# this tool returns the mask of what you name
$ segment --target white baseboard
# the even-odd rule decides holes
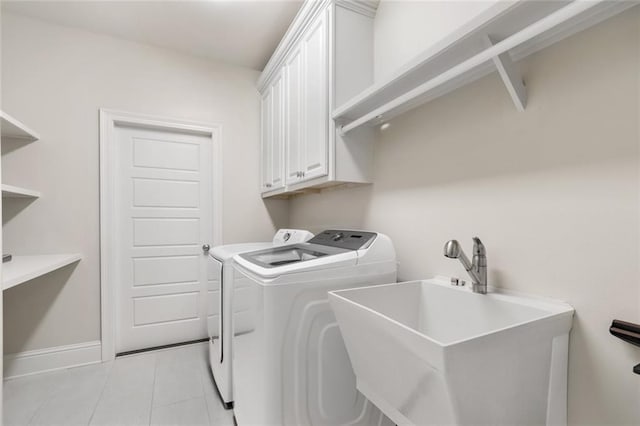
[[[12,354],[8,354],[4,356],[4,378],[11,378],[73,367],[101,362],[101,341],[91,341],[83,343],[28,351]]]

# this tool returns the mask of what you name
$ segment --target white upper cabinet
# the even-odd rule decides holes
[[[286,161],[285,168],[286,184],[289,185],[299,182],[301,178],[300,173],[302,169],[301,152],[301,146],[303,142],[303,72],[304,62],[303,45],[298,45],[285,63],[285,70],[287,78],[286,97],[286,143]]]
[[[271,186],[271,175],[272,171],[271,156],[272,132],[272,91],[270,87],[262,94],[261,101],[261,181],[262,179],[261,186],[263,192],[270,190]]]
[[[373,57],[372,35],[375,10],[367,4],[353,0],[320,0],[305,2],[259,79],[258,88],[262,95],[262,193],[264,197],[301,192],[308,188],[318,188],[347,183],[370,183],[372,146],[368,132],[361,132],[345,138],[338,133],[330,113],[335,107],[335,99],[347,99],[372,83]]]
[[[328,61],[327,42],[328,34],[326,14],[321,14],[305,36],[303,40],[304,59],[303,102],[304,122],[303,137],[300,151],[302,168],[301,172],[303,181],[327,175],[328,170],[328,141],[329,113],[328,94],[329,90],[328,77]]]
[[[283,160],[285,131],[284,112],[284,104],[285,86],[283,73],[280,73],[273,81],[271,85],[262,95],[261,108],[261,166],[262,192],[267,192],[280,189],[284,186],[283,171]]]
[[[273,111],[272,115],[273,137],[271,144],[271,184],[274,189],[280,188],[284,186],[283,171],[285,136],[285,75],[281,72],[279,76],[274,80],[273,87]]]
[[[271,177],[272,169],[271,156],[272,134],[272,118],[273,100],[271,87],[269,88],[262,94],[261,101],[261,181],[262,179],[261,186],[263,192],[270,190],[271,186]]]
[[[287,124],[286,155],[287,160],[285,166],[286,183],[290,185],[327,175],[328,169],[328,132],[329,128],[328,79],[328,58],[327,45],[328,33],[326,13],[322,13],[307,31],[286,62],[284,68],[287,75],[287,111],[286,120]]]

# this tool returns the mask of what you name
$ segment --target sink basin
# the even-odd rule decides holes
[[[566,425],[566,400],[568,340],[574,309],[566,303],[507,292],[490,291],[487,295],[475,294],[467,287],[453,287],[445,276],[432,279],[329,292],[329,298],[336,315],[356,377],[358,389],[398,425],[458,424],[463,425]]]

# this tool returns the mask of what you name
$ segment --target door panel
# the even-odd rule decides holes
[[[133,166],[138,167],[157,168],[169,170],[197,171],[199,165],[200,149],[199,145],[181,143],[164,140],[159,145],[158,140],[150,139],[143,137],[136,137],[133,141]]]
[[[141,257],[133,259],[133,286],[139,286],[197,282],[199,279],[199,264],[200,260],[198,255],[192,255],[188,256],[161,256],[145,258]]]
[[[210,137],[131,127],[117,126],[116,157],[116,201],[115,234],[117,259],[116,274],[116,353],[198,339],[206,337],[206,313],[207,255],[201,248],[203,244],[212,242],[212,141]]]
[[[304,55],[304,136],[302,168],[305,180],[325,175],[327,174],[328,136],[328,82],[327,78],[328,62],[328,53],[327,46],[328,32],[326,15],[323,14],[314,24],[303,40],[305,54]]]
[[[200,218],[132,218],[133,230],[133,244],[135,247],[152,246],[158,246],[197,245],[201,238],[200,231]]]
[[[273,128],[272,124],[273,104],[272,89],[268,87],[261,100],[261,158],[262,162],[261,167],[261,191],[263,192],[271,190],[272,172],[272,148]]]
[[[272,121],[273,133],[271,147],[271,189],[276,189],[280,188],[284,185],[283,172],[283,168],[285,137],[285,113],[284,109],[285,85],[285,79],[284,74],[282,71],[279,76],[274,80],[272,89],[273,93],[273,104]]]
[[[199,182],[150,179],[144,179],[136,178],[133,180],[134,190],[134,207],[153,207],[182,208],[189,207],[194,208],[199,207]]]
[[[300,145],[302,144],[303,134],[302,132],[304,116],[303,111],[303,51],[300,45],[292,53],[285,65],[287,94],[286,109],[286,183],[289,184],[294,183],[300,180],[299,172],[302,171]]]
[[[187,292],[185,293],[177,293],[166,295],[135,297],[133,300],[134,326],[175,322],[177,321],[198,319],[199,313],[199,292]]]

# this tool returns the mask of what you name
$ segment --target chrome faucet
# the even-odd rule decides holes
[[[485,248],[479,238],[474,237],[473,258],[471,263],[465,254],[457,240],[451,240],[446,243],[444,247],[444,255],[449,258],[455,259],[459,259],[472,279],[472,289],[474,293],[487,294],[487,261]]]

